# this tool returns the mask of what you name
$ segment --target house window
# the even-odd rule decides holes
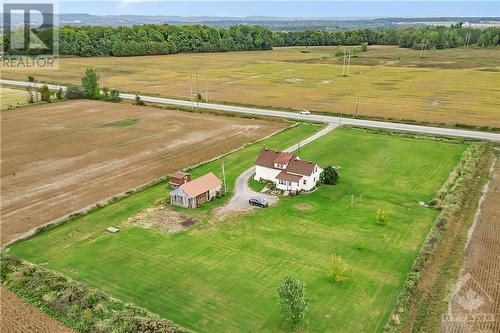
[[[282,180],[279,180],[279,184],[282,185],[286,185],[286,181]]]
[[[307,182],[304,178],[303,183],[305,186]]]

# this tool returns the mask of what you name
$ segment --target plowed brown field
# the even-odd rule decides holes
[[[285,124],[277,122],[195,114],[137,106],[121,103],[116,104],[84,100],[78,100],[22,108],[11,111],[1,111],[1,244],[5,244],[37,227],[137,187],[182,168],[214,157],[283,128]]]
[[[471,235],[465,251],[465,256],[462,268],[451,304],[450,317],[444,317],[441,331],[448,333],[483,332],[500,332],[500,212],[498,208],[500,201],[500,164],[497,160],[495,167],[495,175],[489,186],[489,190],[486,197],[482,203],[479,218]],[[459,317],[459,315],[466,315],[469,317]]]
[[[1,299],[0,306],[0,314],[1,322],[0,331],[3,333],[70,333],[76,332],[71,329],[64,326],[56,320],[20,299],[14,294],[3,286],[0,286]]]

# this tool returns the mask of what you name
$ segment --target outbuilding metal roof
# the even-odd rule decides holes
[[[209,173],[202,176],[184,184],[178,188],[181,189],[189,195],[189,196],[194,197],[221,186],[222,182],[213,173]]]

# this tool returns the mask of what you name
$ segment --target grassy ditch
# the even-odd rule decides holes
[[[481,189],[488,176],[488,171],[493,158],[493,154],[490,144],[484,142],[472,143],[463,154],[456,167],[431,202],[432,206],[442,210],[429,233],[414,263],[387,324],[385,328],[385,332],[400,332],[404,331],[433,332],[438,330],[442,314],[446,306],[447,287],[456,279],[463,256],[463,250],[467,235],[467,231],[473,219]]]

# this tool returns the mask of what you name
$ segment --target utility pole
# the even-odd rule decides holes
[[[423,56],[423,53],[424,47],[426,44],[427,43],[423,42],[421,48],[420,54],[420,58],[424,57]]]
[[[208,99],[208,88],[205,88],[205,100],[207,104],[209,100]]]
[[[348,53],[348,57],[347,70],[347,76],[349,76],[350,72],[350,68],[351,52],[351,48]]]
[[[354,194],[352,194],[351,197],[351,208],[353,208],[354,202]]]
[[[356,104],[355,117],[359,116],[358,115],[359,100],[359,98],[356,98]]]
[[[346,59],[346,52],[344,49],[343,60],[342,75],[343,76],[347,76],[345,75]]]
[[[199,108],[199,95],[200,97],[199,91],[199,87],[198,72],[198,68],[196,68],[196,94],[197,108]]]
[[[190,106],[192,109],[193,105],[193,74],[191,70],[190,81]]]
[[[223,175],[224,189],[224,194],[227,194],[226,177],[225,175],[224,160],[222,160],[222,161],[222,171]]]

